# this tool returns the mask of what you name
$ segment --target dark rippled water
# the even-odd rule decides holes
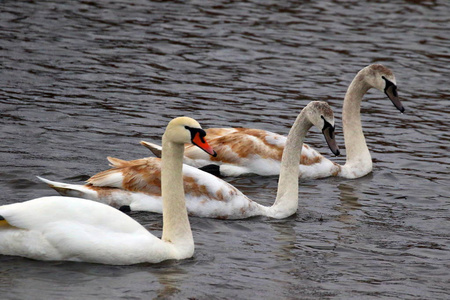
[[[72,177],[90,175],[107,168],[106,156],[133,159],[150,155],[138,142],[143,139],[158,143],[166,123],[175,116],[188,115],[198,119],[204,127],[246,126],[286,133],[301,108],[312,100],[328,101],[335,111],[339,127],[342,102],[348,84],[359,69],[371,63],[383,63],[394,71],[406,113],[401,115],[381,92],[371,91],[362,106],[364,131],[374,160],[374,173],[355,181],[335,178],[302,182],[300,188],[301,203],[297,215],[285,220],[254,219],[231,221],[191,218],[196,246],[196,256],[185,261],[123,267],[61,262],[41,262],[13,257],[0,256],[0,291],[3,299],[380,299],[450,299],[449,131],[450,109],[450,4],[447,0],[371,1],[139,1],[0,1],[0,203],[11,203],[56,193],[37,181],[36,175],[76,182]],[[258,202],[269,205],[274,201],[277,178],[226,178]],[[132,213],[133,217],[159,236],[161,229],[161,216],[147,213]],[[329,156],[321,136],[315,131],[308,136],[308,142]],[[338,129],[338,140],[343,149],[342,131]],[[345,158],[333,158],[341,164]]]

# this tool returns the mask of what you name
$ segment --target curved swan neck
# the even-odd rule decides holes
[[[298,116],[288,135],[282,157],[280,173],[278,185],[277,196],[274,204],[268,209],[268,213],[271,217],[278,218],[285,218],[297,212],[298,204],[299,162],[301,155],[303,142],[307,132],[312,125],[312,123],[307,119],[305,110],[304,108]]]
[[[361,123],[360,109],[363,96],[371,87],[365,80],[364,69],[355,76],[348,89],[344,99],[342,117],[344,138],[346,150],[346,163],[343,172],[354,172],[353,168],[358,167],[360,173],[365,173],[364,175],[371,171],[372,167],[372,162],[369,150],[368,150]],[[343,174],[347,177],[352,177],[352,174]]]
[[[193,248],[194,243],[186,209],[184,188],[183,187],[183,175],[182,171],[183,165],[183,161],[184,145],[171,142],[166,139],[164,134],[162,141],[164,151],[162,153],[161,185],[163,212],[163,229],[162,240],[175,244],[180,243],[187,244]]]

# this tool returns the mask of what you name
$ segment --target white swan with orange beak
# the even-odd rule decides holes
[[[116,209],[104,204],[84,199],[57,196],[39,198],[24,202],[0,206],[0,254],[19,256],[40,260],[66,260],[118,265],[124,265],[148,262],[155,263],[170,259],[183,259],[191,257],[194,252],[194,242],[186,209],[183,186],[182,163],[184,144],[191,142],[196,144],[209,154],[214,155],[214,151],[204,140],[205,133],[194,119],[183,117],[171,120],[163,136],[163,147],[164,151],[162,159],[161,180],[163,224],[162,238],[159,239],[130,217]]]

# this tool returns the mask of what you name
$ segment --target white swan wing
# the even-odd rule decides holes
[[[162,241],[150,233],[138,223],[128,216],[113,208],[100,203],[77,198],[54,196],[56,197],[44,197],[20,203],[0,206],[0,214],[4,219],[3,224],[0,228],[0,254],[17,255],[40,260],[66,260],[113,264],[130,264],[149,261],[157,262],[166,259],[172,252],[171,245]]]
[[[100,225],[106,229],[117,232],[127,233],[139,231],[148,232],[141,225],[127,215],[108,206],[80,198],[51,196],[52,197],[44,197],[24,202],[1,206],[0,209],[0,215],[5,218],[10,225],[24,229],[41,229],[53,223],[62,221],[69,222],[78,222],[95,226]]]

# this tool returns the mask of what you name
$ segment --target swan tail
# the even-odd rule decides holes
[[[156,144],[150,143],[145,141],[141,141],[140,144],[144,146],[150,150],[156,157],[161,158],[162,152],[162,147]]]
[[[128,166],[128,161],[112,157],[108,156],[107,159],[110,163],[110,166],[116,168],[122,168]]]
[[[132,205],[136,200],[130,192],[114,187],[109,187],[95,186],[89,183],[85,185],[68,184],[49,180],[38,176],[38,178],[49,186],[57,191],[60,195],[65,196],[81,198],[91,200],[109,205],[118,208],[123,206],[127,206]]]
[[[53,181],[37,176],[37,178],[45,183],[50,187],[57,191],[60,195],[65,196],[76,197],[88,199],[93,200],[98,200],[98,193],[94,190],[85,185],[81,185],[69,184]]]

